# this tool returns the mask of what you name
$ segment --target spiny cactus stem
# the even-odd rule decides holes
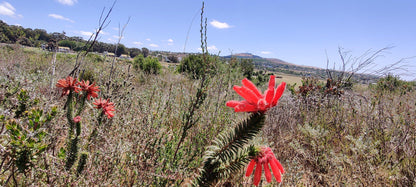
[[[105,113],[104,112],[103,110],[98,117],[98,125],[100,126],[102,123],[102,119]]]
[[[245,148],[247,143],[255,137],[260,131],[264,125],[265,113],[254,113],[246,120],[241,122],[231,131],[229,131],[217,137],[212,146],[210,146],[214,148],[208,148],[204,155],[205,158],[204,165],[199,176],[195,180],[194,185],[203,186],[208,186],[213,184],[219,180],[223,177],[227,175],[228,167],[231,166],[237,166],[237,164],[242,162],[246,162],[252,154],[254,148],[250,146],[248,149]],[[240,156],[239,155],[239,151],[245,151]],[[228,166],[223,164],[227,164],[228,162]]]
[[[231,141],[226,145],[223,147],[214,155],[215,157],[221,154],[225,151],[229,149],[230,146],[232,146],[238,141],[245,138],[249,138],[251,140],[254,136],[254,135],[258,133],[264,125],[264,121],[263,120],[266,116],[262,113],[255,113],[251,115],[247,121],[248,125],[244,126],[241,124],[235,127],[234,132],[239,134],[235,134]]]
[[[87,100],[87,96],[88,96],[86,93],[82,96],[81,101],[81,102],[78,108],[78,110],[75,116],[79,116],[81,114],[85,107],[85,101]]]
[[[70,126],[70,131],[73,131],[74,126],[73,115],[73,93],[71,90],[68,95],[67,102],[66,101],[67,111],[67,119]]]

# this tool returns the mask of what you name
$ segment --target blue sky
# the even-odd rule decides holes
[[[259,1],[237,0],[207,0],[205,10],[208,21],[208,44],[210,52],[225,55],[233,53],[249,52],[263,57],[278,58],[296,64],[322,67],[326,67],[327,54],[331,62],[339,62],[337,50],[341,47],[351,52],[352,56],[358,56],[370,49],[376,50],[388,46],[395,46],[375,61],[380,67],[395,62],[403,58],[416,56],[416,1],[408,0],[399,1],[387,0],[349,0],[341,1],[319,0],[314,1],[286,0],[269,0]],[[152,50],[183,52],[188,30],[190,28],[185,52],[198,52],[200,44],[199,26],[200,22],[199,12],[202,2],[195,0],[167,1],[158,0],[150,1],[134,1],[118,0],[110,17],[111,22],[99,39],[104,42],[115,43],[118,35],[117,29],[130,19],[121,42],[128,47],[146,47]],[[0,19],[9,24],[17,24],[25,27],[45,29],[49,32],[60,32],[64,31],[70,36],[85,36],[97,29],[99,15],[104,7],[109,8],[112,4],[113,0],[8,0],[4,1],[0,0]],[[416,58],[406,60],[411,74],[415,72]]]

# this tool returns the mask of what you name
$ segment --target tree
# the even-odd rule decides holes
[[[58,44],[59,46],[68,47],[73,50],[73,49],[77,47],[77,43],[74,41],[66,40],[62,40],[58,42]]]
[[[177,57],[173,55],[170,55],[166,58],[172,63],[179,63],[179,61],[178,57]]]
[[[144,56],[141,54],[140,54],[136,56],[133,61],[133,68],[137,69],[136,70],[140,68],[141,69],[145,68],[144,67]]]
[[[250,59],[241,59],[240,64],[240,66],[244,76],[248,79],[251,79],[252,76],[254,71],[254,65],[252,61],[254,60]]]
[[[50,38],[49,34],[45,31],[47,30],[41,29],[35,29],[34,31],[38,36],[38,40],[42,40],[43,41],[48,42]]]
[[[129,48],[128,51],[131,58],[134,58],[138,55],[142,53],[140,49],[136,48]]]
[[[122,54],[126,54],[127,53],[127,49],[126,48],[123,44],[119,44],[117,48],[116,55],[119,56]]]
[[[60,32],[55,32],[51,34],[52,38],[56,41],[60,41],[66,39],[66,37],[65,32],[59,33]]]
[[[216,61],[213,56],[211,56],[207,55],[205,61],[202,54],[198,54],[198,55],[191,54],[183,59],[178,67],[178,71],[181,73],[187,73],[190,77],[194,79],[197,79],[201,78],[203,74],[215,74],[214,68]]]
[[[158,74],[160,71],[162,67],[158,59],[154,57],[146,57],[145,59],[141,53],[140,55],[136,56],[133,61],[133,66],[136,70],[140,68],[142,70],[146,73],[151,74]]]
[[[160,71],[162,67],[158,59],[154,57],[147,57],[145,60],[143,69],[146,73],[153,74],[159,74]]]
[[[144,47],[142,49],[142,53],[144,57],[150,56],[149,55],[150,51],[148,51],[150,50]]]

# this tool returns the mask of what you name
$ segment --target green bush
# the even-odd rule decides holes
[[[141,54],[140,54],[136,56],[133,61],[133,68],[137,69],[135,70],[139,69],[143,69],[144,65],[143,67],[144,63],[144,56]]]
[[[244,77],[248,78],[250,81],[252,78],[252,76],[254,72],[254,67],[253,60],[251,59],[240,59],[240,63],[239,64],[243,73]]]
[[[158,74],[160,71],[162,67],[158,59],[153,57],[146,57],[145,59],[141,53],[140,55],[136,56],[133,61],[133,66],[136,70],[139,69],[143,70],[145,73],[154,74]]]
[[[183,59],[178,67],[178,72],[188,74],[191,78],[196,79],[197,79],[201,78],[203,74],[208,74],[212,75],[215,74],[214,68],[216,60],[215,57],[207,55],[205,61],[202,54],[198,54],[198,55],[191,54]]]
[[[408,82],[401,80],[398,76],[388,75],[386,77],[382,78],[379,79],[375,87],[376,90],[381,91],[386,91],[395,92],[397,91],[402,92],[411,91],[415,85],[410,82]]]

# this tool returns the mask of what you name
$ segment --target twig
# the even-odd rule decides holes
[[[122,38],[123,38],[123,35],[124,31],[128,24],[130,20],[130,16],[127,21],[124,25],[120,31],[120,24],[119,27],[119,36],[114,53],[115,54],[117,54],[118,47],[120,43]],[[116,57],[114,55],[112,62],[109,78],[108,82],[111,82],[114,71],[114,65]],[[108,89],[109,83],[107,86],[107,91]]]
[[[117,0],[115,0],[109,10],[105,15],[103,19],[103,17],[105,9],[105,6],[103,9],[100,16],[98,24],[99,26],[97,30],[90,37],[87,42],[83,47],[83,49],[88,48],[84,51],[82,50],[77,54],[76,61],[76,62],[73,69],[69,74],[69,76],[77,77],[80,71],[80,68],[84,59],[90,51],[96,42],[98,38],[99,33],[108,26],[111,21],[107,21],[114,7]]]

